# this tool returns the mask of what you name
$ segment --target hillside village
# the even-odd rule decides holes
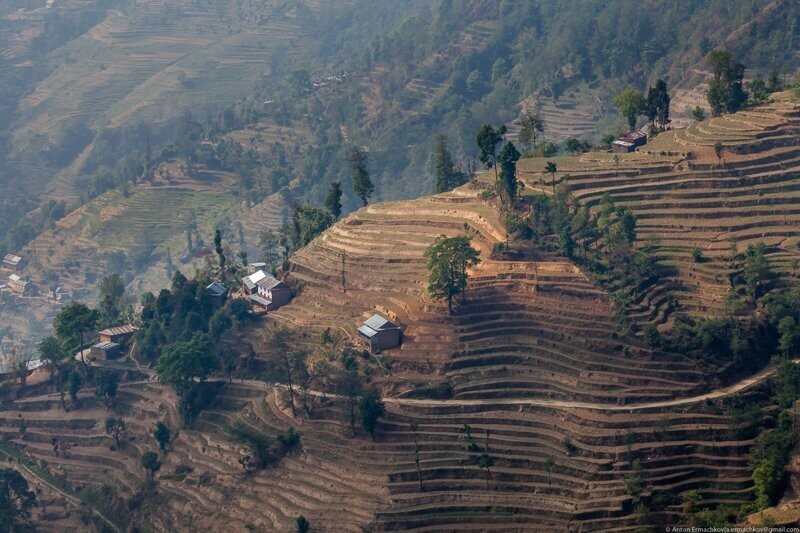
[[[678,67],[661,58],[653,41],[639,43],[633,69],[613,52],[601,68],[576,54],[487,123],[484,108],[506,104],[526,71],[537,63],[502,61],[527,30],[502,17],[531,16],[527,8],[504,3],[496,20],[475,14],[491,4],[464,2],[463,18],[444,24],[452,2],[418,12],[431,17],[402,19],[403,5],[241,1],[227,12],[214,2],[140,0],[164,20],[160,26],[110,0],[107,5],[87,1],[64,64],[25,94],[31,122],[13,133],[10,156],[21,168],[42,168],[43,200],[0,238],[0,531],[663,531],[664,527],[757,528],[800,525],[797,407],[800,401],[800,78],[788,66],[748,69],[729,51],[790,15],[785,0],[724,12],[736,21],[733,32],[681,57],[680,68],[693,65],[674,87]],[[55,117],[71,108],[55,87],[89,89],[79,79],[88,67],[77,47],[113,46],[120,63],[92,67],[85,79],[98,86],[123,73],[142,77],[128,92],[96,94],[114,104],[100,114],[89,100],[79,100],[98,125],[103,120],[120,128],[99,133],[51,176],[46,170],[61,145],[39,131],[53,109]],[[364,42],[364,54],[334,71],[304,67],[303,59],[338,41]],[[76,6],[49,2],[8,13],[0,6],[0,36]],[[346,21],[356,8],[391,29],[354,37]],[[188,111],[210,95],[237,103],[205,117]],[[436,76],[459,55],[481,61],[446,79]],[[42,43],[22,33],[6,57],[34,57],[28,42]],[[153,115],[188,106],[161,132]],[[121,150],[113,166],[87,164],[105,150]],[[596,26],[630,13],[598,8]],[[32,142],[46,143],[50,163],[37,163]],[[251,54],[262,45],[267,66],[260,75]],[[128,130],[120,125],[138,113],[152,119]],[[419,33],[437,44],[422,49],[407,45]],[[563,35],[547,39],[579,40],[574,28],[555,25]],[[542,20],[559,22],[557,5],[540,11]],[[442,118],[441,133],[427,132],[431,117]],[[172,65],[147,76],[156,58]],[[256,85],[234,101],[246,79]],[[320,42],[308,34],[319,22]],[[406,180],[410,168],[426,174]],[[458,131],[469,129],[470,148]]]
[[[145,349],[153,326],[116,324],[87,338],[61,393],[49,391],[49,365],[36,369],[4,403],[1,452],[19,465],[47,503],[34,514],[49,527],[74,527],[77,519],[122,526],[121,502],[133,498],[150,509],[148,520],[160,530],[190,524],[216,529],[224,524],[278,531],[302,517],[321,530],[355,530],[366,524],[386,531],[448,526],[463,520],[512,528],[534,519],[556,529],[616,530],[647,522],[721,519],[751,501],[754,489],[748,457],[763,420],[743,414],[745,402],[770,403],[769,385],[778,368],[774,362],[741,379],[734,365],[710,382],[708,362],[681,354],[662,337],[686,317],[720,312],[728,305],[731,277],[748,246],[763,241],[770,273],[759,281],[759,294],[797,278],[799,226],[788,208],[770,216],[773,205],[790,205],[799,111],[791,93],[776,93],[769,104],[663,132],[631,152],[626,145],[553,158],[523,158],[518,161],[519,201],[536,216],[537,200],[568,189],[576,204],[601,214],[608,194],[635,215],[637,249],[656,239],[654,260],[666,270],[633,292],[624,304],[608,295],[616,280],[599,278],[582,258],[592,247],[577,237],[572,260],[544,232],[539,243],[507,229],[492,170],[451,191],[411,201],[372,204],[349,215],[294,253],[277,277],[258,265],[227,264],[219,247],[219,263],[196,282],[199,317],[212,316],[207,329],[237,358],[197,374],[215,397],[187,420],[186,389],[155,378],[167,369],[148,361]],[[467,235],[481,258],[469,273],[465,297],[449,317],[445,302],[428,296],[425,251],[437,235]],[[380,408],[369,433],[349,417],[347,378],[377,388]],[[153,325],[193,281],[176,274],[171,290],[146,303],[142,315]],[[173,432],[151,476],[138,460],[158,444],[148,436],[159,422]],[[252,367],[271,361],[290,372],[259,382]],[[343,350],[344,374],[330,377],[322,367],[341,364],[332,354]],[[180,345],[191,358],[196,336]],[[269,506],[255,517],[246,511],[255,504]],[[233,491],[238,495],[224,507],[214,505]],[[158,485],[155,492],[141,493],[140,483]],[[288,339],[303,351],[285,353]],[[775,512],[773,520],[790,520],[786,511]],[[258,442],[271,443],[260,460]],[[713,147],[724,142],[724,163]],[[623,304],[629,323],[617,321]],[[125,420],[121,432],[108,420]]]

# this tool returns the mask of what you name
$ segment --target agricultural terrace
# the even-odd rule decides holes
[[[800,111],[786,94],[778,94],[775,103],[697,123],[688,128],[665,132],[635,153],[628,154],[586,153],[576,157],[553,158],[557,164],[556,185],[567,184],[574,197],[584,205],[596,206],[607,192],[617,204],[629,207],[637,216],[637,238],[639,245],[656,244],[661,263],[673,267],[675,273],[660,280],[640,301],[634,317],[667,321],[670,308],[670,295],[677,299],[678,309],[698,315],[720,312],[729,286],[729,275],[735,271],[735,254],[742,254],[749,245],[764,241],[770,266],[781,278],[798,276],[797,263],[800,258],[800,222],[798,166],[800,155],[797,135],[800,130]],[[549,191],[551,176],[544,172],[545,159],[526,159],[519,162],[520,177],[531,190]],[[714,147],[719,142],[723,147],[718,159]],[[701,251],[701,261],[693,257],[695,247]]]

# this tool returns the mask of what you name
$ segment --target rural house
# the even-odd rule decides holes
[[[137,327],[128,324],[119,326],[107,328],[99,332],[100,339],[100,343],[108,342],[118,344],[124,344],[138,329]]]
[[[205,292],[211,297],[216,300],[224,301],[226,299],[228,291],[226,287],[219,283],[214,281],[205,288]]]
[[[637,147],[645,145],[647,142],[647,135],[640,131],[633,131],[614,140],[611,144],[611,151],[617,153],[626,153],[633,152]]]
[[[28,281],[23,279],[16,274],[12,274],[8,277],[7,284],[9,290],[16,294],[21,296],[25,296],[29,295],[32,291],[32,284]]]
[[[262,270],[243,278],[243,283],[245,291],[254,302],[262,306],[269,311],[275,310],[290,302],[292,298],[292,292],[288,285],[272,276],[267,274]]]
[[[90,352],[90,357],[96,360],[107,360],[116,358],[121,353],[121,348],[118,343],[107,341],[101,341],[91,347]]]
[[[10,269],[16,271],[20,271],[24,268],[26,264],[26,260],[19,256],[11,254],[6,254],[2,262],[2,266]]]
[[[360,339],[368,344],[371,351],[379,351],[398,347],[402,341],[402,328],[379,315],[375,314],[364,322],[362,326],[358,328],[357,332]]]

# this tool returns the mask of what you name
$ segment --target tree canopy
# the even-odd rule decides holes
[[[461,292],[463,298],[467,283],[467,269],[478,264],[480,252],[471,246],[469,237],[464,236],[447,237],[443,235],[435,240],[425,251],[429,273],[428,282],[428,293],[435,298],[446,298],[448,303],[448,312],[452,315],[452,305],[453,297]]]
[[[352,171],[353,189],[356,194],[362,201],[364,206],[368,205],[369,200],[374,192],[375,188],[367,169],[367,155],[365,151],[359,147],[353,145],[350,152],[349,159]]]
[[[744,74],[745,66],[734,58],[729,52],[723,50],[715,49],[708,54],[708,64],[712,68],[713,76],[709,83],[707,97],[714,117],[726,112],[734,113],[747,103],[748,96],[743,87],[742,81]]]
[[[635,129],[637,116],[645,111],[645,99],[641,92],[632,87],[628,87],[620,93],[614,98],[614,104],[620,112],[621,115],[627,119],[629,128],[631,131]]]
[[[36,502],[36,496],[29,488],[27,481],[19,472],[13,469],[5,468],[0,470],[0,531],[24,531],[29,529],[29,522],[31,515],[31,511]]]

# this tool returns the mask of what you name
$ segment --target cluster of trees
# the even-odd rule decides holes
[[[316,357],[313,364],[309,364],[309,352],[305,349],[298,348],[297,338],[292,332],[284,327],[275,327],[269,333],[267,343],[270,349],[267,357],[264,379],[269,382],[277,382],[285,387],[287,401],[294,417],[299,403],[303,411],[310,412],[311,400],[308,393],[313,385],[323,392],[323,397],[330,390],[339,396],[344,405],[343,412],[346,424],[354,437],[357,431],[357,423],[360,419],[361,427],[373,436],[378,419],[382,416],[384,409],[380,394],[376,389],[369,387],[358,362],[357,353],[349,348],[343,347],[328,333],[322,334],[321,345],[322,357]]]
[[[16,470],[11,468],[2,468],[0,472],[0,531],[17,532],[35,531],[30,521],[32,508],[36,505],[36,494],[30,489],[26,479]]]
[[[181,410],[185,421],[191,420],[212,398],[215,387],[206,385],[205,380],[213,371],[224,369],[230,376],[236,369],[240,355],[248,355],[246,343],[238,342],[234,332],[246,326],[251,319],[249,301],[242,299],[231,299],[222,304],[203,289],[211,281],[202,277],[189,280],[178,271],[174,274],[171,289],[164,289],[156,296],[149,292],[142,296],[141,329],[136,336],[140,354],[150,361],[157,361],[156,369],[161,379],[173,386],[181,399]]]
[[[734,113],[746,104],[748,96],[744,90],[742,81],[745,69],[745,65],[738,61],[727,51],[715,49],[708,54],[708,63],[712,70],[713,76],[709,83],[707,97],[713,116],[718,116],[725,112]]]
[[[657,125],[661,129],[665,128],[670,119],[670,97],[667,90],[667,86],[663,79],[659,79],[654,86],[649,87],[646,97],[639,91],[630,86],[614,97],[614,104],[622,115],[628,122],[628,126],[631,131],[635,129],[638,116],[645,115],[653,125]]]

